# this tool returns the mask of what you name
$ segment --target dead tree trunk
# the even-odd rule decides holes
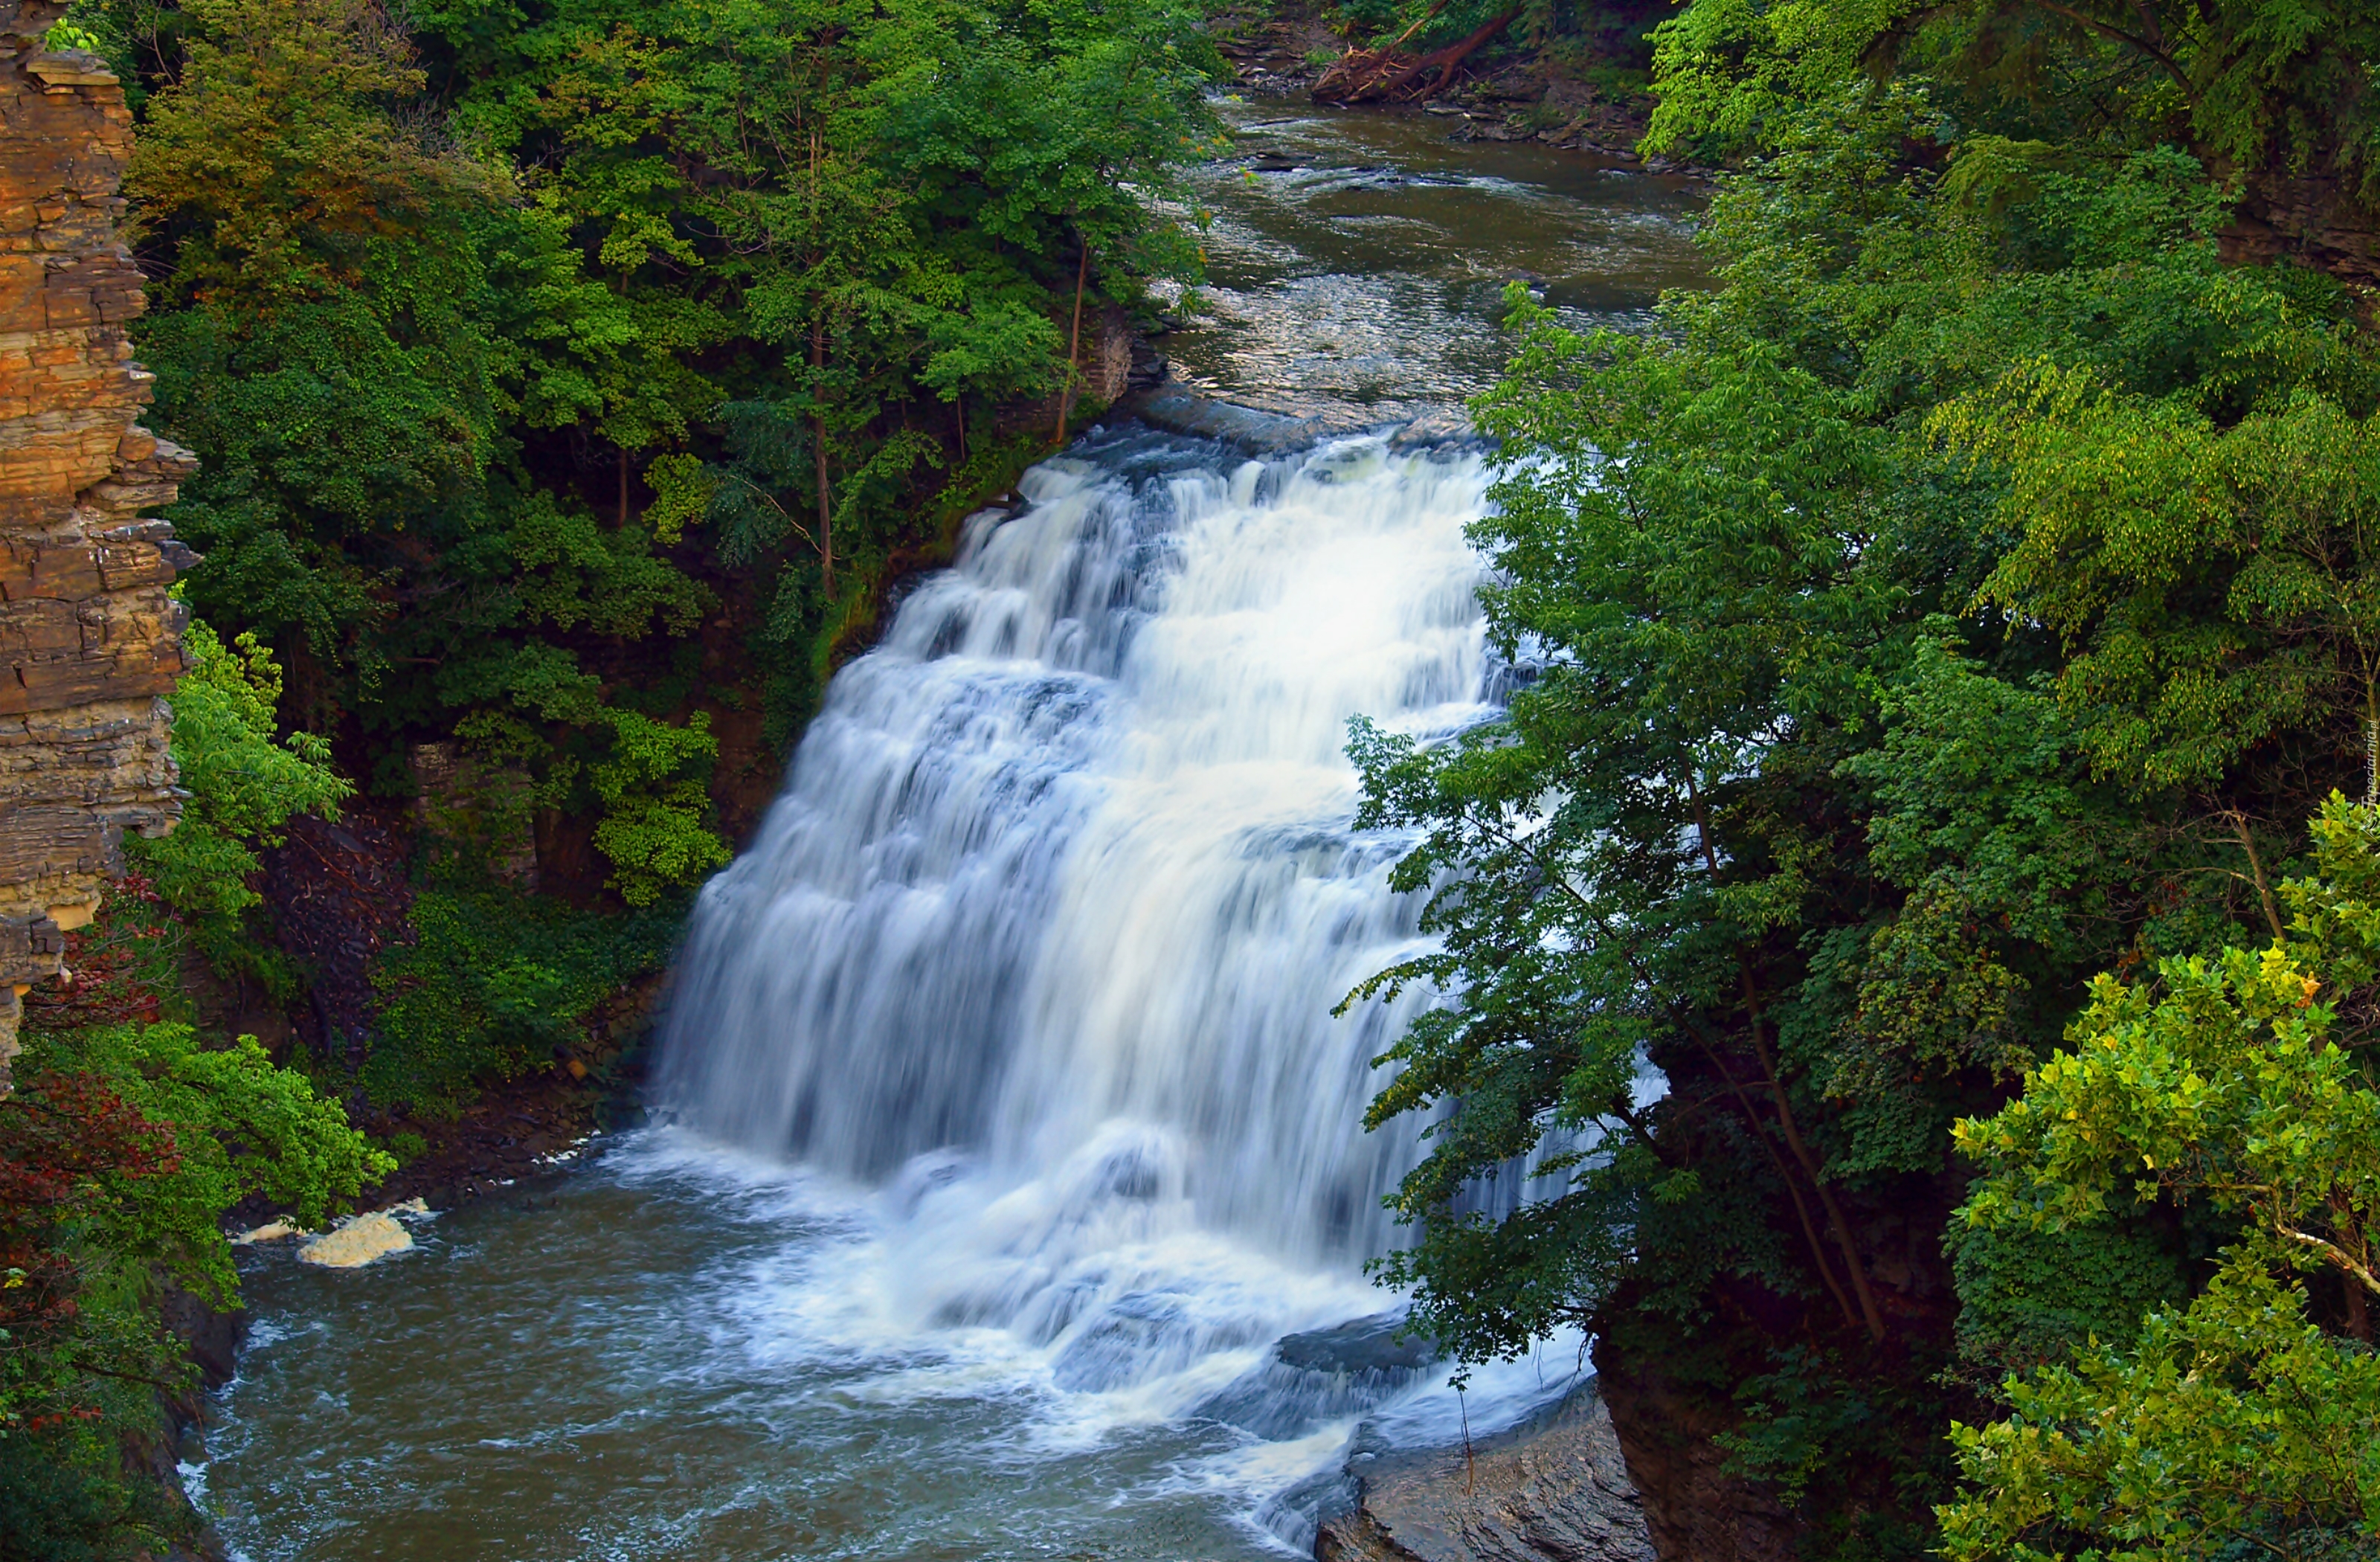
[[[1318,103],[1414,101],[1436,95],[1451,86],[1463,63],[1475,52],[1501,33],[1519,13],[1516,8],[1497,16],[1458,42],[1415,59],[1399,52],[1404,37],[1380,50],[1350,53],[1335,64],[1317,81],[1310,95]],[[1417,88],[1413,85],[1435,69],[1436,79]]]

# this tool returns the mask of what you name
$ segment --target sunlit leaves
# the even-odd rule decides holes
[[[250,882],[261,868],[257,850],[279,843],[281,826],[294,815],[317,812],[332,818],[352,787],[332,766],[328,742],[305,731],[278,737],[283,678],[280,666],[252,633],[243,633],[226,646],[206,623],[193,618],[184,629],[183,645],[188,666],[172,695],[172,753],[187,797],[172,834],[127,843],[135,861],[153,876],[158,893],[195,928],[203,950],[221,960],[242,937],[241,914],[262,899]]]
[[[2380,1355],[2343,1343],[2308,1321],[2305,1290],[2251,1261],[2231,1263],[2189,1308],[2154,1312],[2129,1350],[2095,1345],[2029,1380],[2011,1381],[2008,1419],[1952,1434],[1971,1494],[1942,1509],[1944,1554],[1959,1562],[2043,1562],[2069,1557],[2104,1562],[2204,1562],[2245,1555],[2326,1562],[2367,1556],[2380,1536]]]
[[[615,865],[612,885],[631,907],[651,907],[669,888],[693,885],[730,860],[726,845],[706,827],[709,805],[706,783],[718,749],[707,712],[697,711],[682,727],[656,721],[633,712],[609,711],[603,716],[612,730],[611,752],[593,768],[592,783],[606,811],[595,832],[595,844]]]
[[[2295,936],[2262,950],[2164,961],[2154,987],[2100,978],[2064,1049],[2027,1073],[2022,1096],[1992,1117],[1958,1125],[1960,1149],[1985,1169],[1961,1214],[1984,1230],[2095,1228],[2131,1204],[2208,1205],[2241,1222],[2222,1273],[2188,1307],[2155,1312],[2129,1349],[2090,1343],[2070,1362],[2007,1382],[2008,1419],[1955,1435],[1973,1494],[1943,1512],[1953,1557],[2084,1556],[2160,1562],[2222,1556],[2230,1544],[2250,1540],[2284,1557],[2344,1556],[2380,1539],[2380,1371],[2368,1320],[2380,1300],[2372,1234],[2380,1208],[2380,1094],[2340,1025],[2341,1009],[2369,1002],[2375,816],[2334,797],[2315,831],[2319,876],[2288,885]],[[2309,1317],[2308,1278],[2345,1298],[2346,1339]]]
[[[2228,427],[2190,403],[2115,392],[2088,371],[2036,362],[2013,369],[1994,387],[1944,408],[1932,425],[1945,441],[2001,464],[2010,479],[2002,508],[2019,537],[1984,588],[1984,600],[2054,628],[2072,650],[2059,685],[2101,771],[2143,785],[2204,781],[2283,728],[2361,724],[2380,677],[2380,443],[2369,421],[2313,389],[2271,398]]]

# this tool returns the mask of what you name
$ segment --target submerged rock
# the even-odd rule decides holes
[[[1402,1334],[1403,1313],[1391,1312],[1326,1329],[1285,1336],[1278,1342],[1266,1361],[1200,1404],[1196,1412],[1272,1439],[1299,1436],[1327,1422],[1371,1410],[1415,1380],[1437,1359],[1427,1338]]]
[[[302,1237],[308,1234],[286,1219],[278,1218],[246,1230],[231,1238],[230,1242],[236,1246],[243,1246],[293,1237]]]
[[[1360,1452],[1349,1461],[1347,1503],[1325,1507],[1313,1552],[1318,1562],[1654,1562],[1656,1555],[1607,1409],[1590,1383],[1566,1397],[1550,1416],[1473,1444],[1416,1453]]]
[[[297,1254],[301,1262],[327,1267],[358,1267],[413,1246],[413,1239],[403,1225],[385,1211],[358,1216],[304,1245]]]
[[[1437,409],[1421,414],[1398,429],[1390,437],[1391,447],[1396,449],[1436,448],[1467,445],[1482,442],[1466,411],[1459,407]]]

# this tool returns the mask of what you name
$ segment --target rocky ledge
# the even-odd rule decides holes
[[[122,871],[122,833],[163,834],[177,812],[165,701],[181,668],[178,608],[166,587],[193,556],[142,511],[169,504],[194,458],[137,425],[152,378],[134,361],[127,327],[144,307],[140,275],[117,229],[124,204],[116,193],[132,139],[122,88],[95,55],[45,46],[65,0],[0,0],[0,1097],[7,1094],[23,991],[58,970],[65,933],[91,920],[104,879]]]
[[[1212,397],[1160,373],[1151,384],[1135,389],[1116,403],[1116,410],[1135,416],[1152,427],[1190,437],[1214,440],[1259,457],[1281,455],[1304,449],[1330,438],[1371,433],[1385,434],[1392,447],[1402,450],[1455,448],[1485,445],[1463,410],[1453,407],[1439,408],[1401,421],[1385,424],[1367,420],[1357,409],[1342,408],[1319,414],[1294,416]]]
[[[1326,1499],[1314,1553],[1319,1562],[1654,1562],[1656,1554],[1609,1414],[1592,1381],[1533,1422],[1464,1446],[1408,1453],[1366,1447],[1361,1434],[1334,1499]]]

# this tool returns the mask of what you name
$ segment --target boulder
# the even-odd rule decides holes
[[[362,1266],[385,1256],[410,1249],[414,1241],[405,1226],[387,1212],[377,1212],[351,1218],[327,1233],[306,1243],[297,1254],[301,1262],[326,1267],[350,1268]]]
[[[1319,1562],[1656,1562],[1645,1519],[1628,1475],[1609,1414],[1592,1382],[1569,1396],[1548,1416],[1473,1444],[1415,1453],[1359,1449],[1348,1465],[1352,1501],[1324,1512],[1313,1552]]]
[[[1437,1358],[1427,1339],[1403,1333],[1404,1314],[1396,1311],[1324,1329],[1285,1336],[1276,1343],[1266,1361],[1197,1406],[1196,1413],[1244,1428],[1269,1440],[1302,1436],[1330,1422],[1368,1412],[1414,1383]]]

